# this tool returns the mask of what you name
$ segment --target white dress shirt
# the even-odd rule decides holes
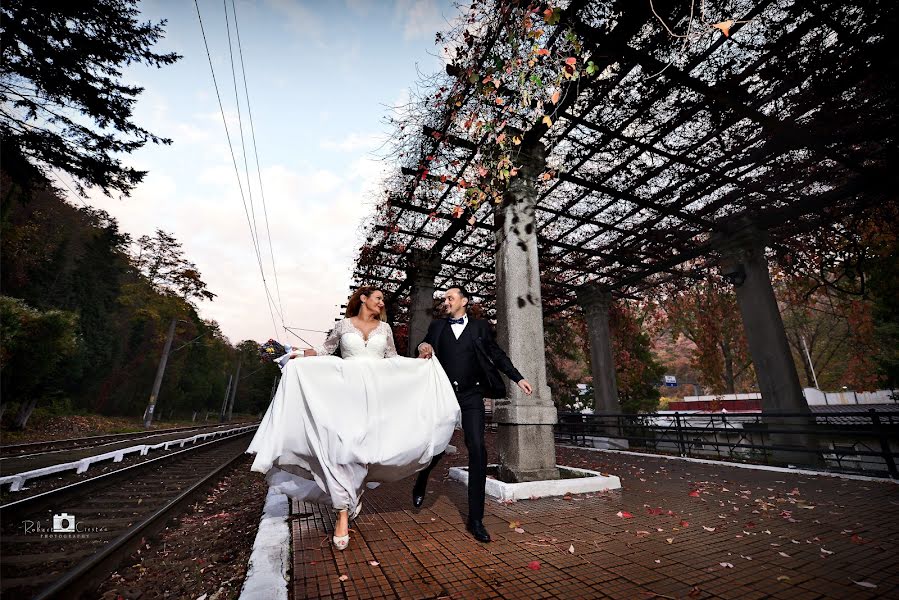
[[[457,340],[458,340],[468,323],[468,319],[467,314],[462,316],[463,323],[459,324],[455,323],[451,324],[451,328]]]

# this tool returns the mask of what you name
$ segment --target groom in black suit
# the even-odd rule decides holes
[[[461,410],[461,418],[465,442],[469,455],[468,501],[469,509],[467,528],[478,541],[489,542],[490,536],[483,524],[487,458],[484,436],[485,430],[484,397],[506,398],[505,384],[499,374],[499,369],[516,383],[523,392],[530,395],[533,388],[516,369],[504,351],[498,346],[486,321],[467,317],[468,294],[462,287],[452,287],[444,295],[443,307],[449,318],[432,321],[424,340],[418,347],[419,357],[427,359],[434,355],[438,357],[455,391]],[[418,474],[412,493],[414,507],[420,507],[423,503],[429,474],[442,457],[442,453],[434,457],[430,465]]]

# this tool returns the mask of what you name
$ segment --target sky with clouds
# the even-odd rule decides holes
[[[227,0],[238,79],[240,121],[235,97],[223,3],[212,0],[198,1],[247,203],[251,191],[265,272],[273,295],[277,296],[264,218],[267,213],[284,321],[288,326],[327,331],[347,298],[361,219],[370,211],[385,164],[376,155],[390,130],[383,120],[391,107],[402,103],[421,72],[430,73],[443,67],[433,38],[457,13],[450,0],[235,0],[266,208],[263,212],[237,49],[231,2]],[[155,133],[175,140],[171,146],[148,145],[128,157],[127,163],[150,172],[129,198],[111,199],[92,193],[88,203],[108,211],[134,239],[160,228],[176,236],[217,299],[199,304],[201,317],[216,320],[233,344],[245,339],[263,341],[271,337],[301,345],[298,339],[274,328],[237,181],[194,3],[181,0],[142,0],[142,20],[167,20],[165,39],[158,44],[157,51],[174,51],[184,56],[177,64],[159,69],[136,65],[124,73],[126,79],[144,86],[135,111],[135,121]],[[251,184],[248,192],[239,129],[243,125]],[[301,332],[310,343],[321,343],[323,334]]]

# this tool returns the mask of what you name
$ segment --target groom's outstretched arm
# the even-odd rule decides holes
[[[486,322],[484,322],[485,334],[482,336],[485,341],[485,347],[491,359],[498,369],[504,373],[509,379],[516,383],[521,382],[524,378],[521,373],[517,370],[508,356],[497,343],[492,332]]]

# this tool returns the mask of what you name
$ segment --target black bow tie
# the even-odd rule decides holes
[[[462,318],[455,319],[453,318],[449,318],[447,319],[450,325],[457,324],[464,324],[464,317]]]

